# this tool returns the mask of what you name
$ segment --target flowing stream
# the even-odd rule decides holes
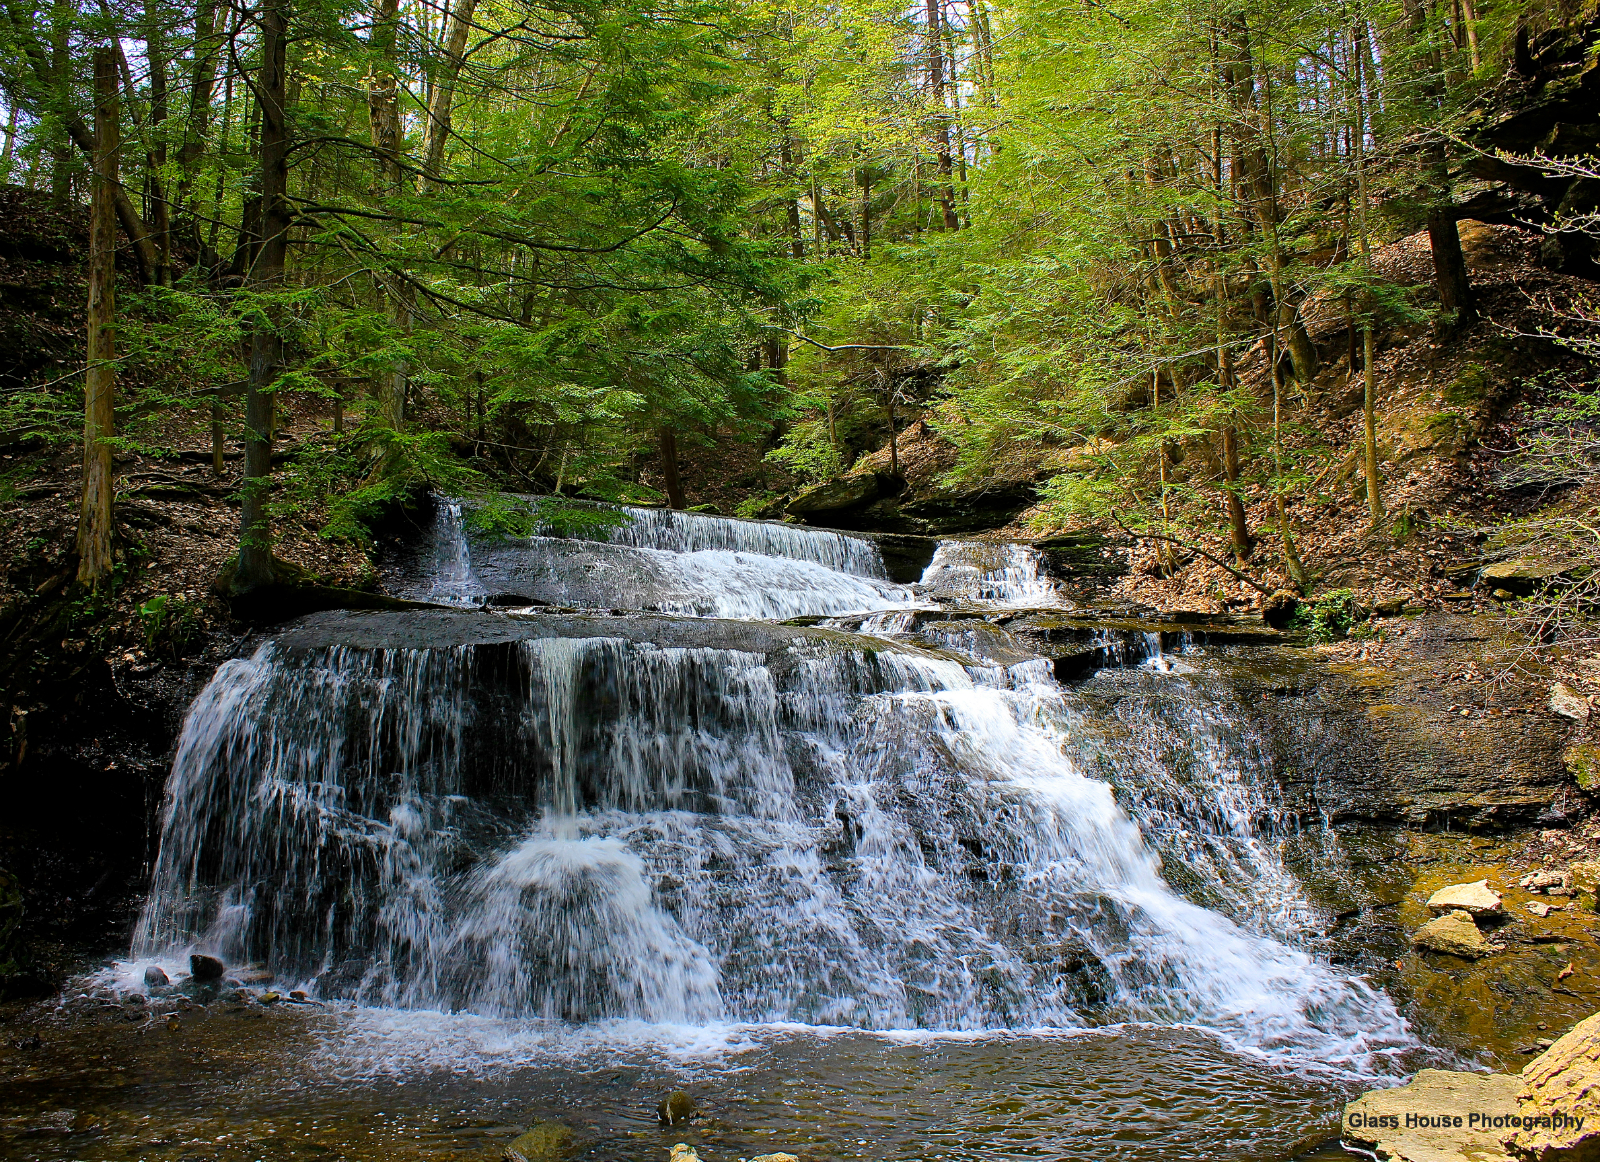
[[[259,967],[331,1006],[296,1075],[389,1080],[426,1106],[444,1077],[519,1078],[543,1096],[608,1067],[758,1095],[718,1116],[733,1142],[761,1121],[848,1157],[911,1157],[936,1138],[951,1157],[991,1157],[1015,1137],[1022,1156],[1107,1157],[1080,1117],[1121,1118],[1128,1157],[1286,1157],[1323,1137],[1343,1086],[1394,1073],[1417,1046],[1388,997],[1315,953],[1329,917],[1307,898],[1284,856],[1292,848],[1337,861],[1332,842],[1283,807],[1250,712],[1204,675],[1204,656],[1163,653],[1160,635],[1120,632],[1104,641],[1114,669],[1080,689],[1005,629],[1007,611],[1063,606],[1036,554],[1023,546],[941,543],[918,584],[894,584],[870,539],[783,525],[628,509],[621,524],[511,539],[470,534],[459,505],[441,502],[437,526],[391,589],[458,609],[312,615],[221,666],[189,711],[168,787],[159,859],[126,972],[157,962],[176,975],[194,950]],[[797,1128],[780,1081],[795,1072],[833,1093],[843,1121]],[[960,1099],[934,1099],[941,1071],[963,1084],[1029,1092],[1013,1112],[959,1113]],[[600,1117],[587,1157],[630,1155]],[[909,1123],[871,1111],[868,1093],[904,1095]]]

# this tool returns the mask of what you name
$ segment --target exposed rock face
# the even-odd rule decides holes
[[[1379,1157],[1397,1162],[1505,1162],[1512,1158],[1501,1142],[1502,1129],[1468,1123],[1474,1113],[1485,1120],[1515,1115],[1519,1079],[1511,1075],[1466,1073],[1424,1069],[1406,1086],[1369,1093],[1344,1107],[1342,1138],[1375,1150]]]
[[[821,516],[828,517],[865,508],[888,491],[883,480],[874,472],[834,478],[804,490],[792,498],[787,505],[787,514],[804,519]]]
[[[1452,885],[1439,890],[1430,897],[1427,906],[1437,914],[1455,910],[1464,911],[1473,917],[1502,912],[1501,894],[1488,886],[1485,879],[1473,883]]]
[[[1600,1157],[1600,1013],[1582,1021],[1524,1069],[1518,1094],[1518,1112],[1524,1120],[1536,1119],[1535,1124],[1503,1139],[1516,1157],[1530,1162],[1583,1162]]]
[[[1483,568],[1479,574],[1481,582],[1493,589],[1504,589],[1517,596],[1528,596],[1545,587],[1565,571],[1566,566],[1521,559],[1491,564]]]
[[[1420,947],[1469,959],[1477,959],[1500,950],[1485,938],[1471,918],[1463,912],[1451,911],[1425,925],[1414,934],[1413,942]]]
[[[1565,724],[1547,713],[1488,714],[1475,710],[1464,718],[1449,708],[1455,690],[1438,676],[1442,670],[1475,662],[1498,629],[1490,618],[1440,616],[1409,626],[1402,646],[1385,665],[1332,666],[1349,683],[1342,693],[1324,679],[1324,696],[1342,703],[1361,702],[1363,723],[1353,723],[1346,739],[1348,774],[1333,791],[1336,816],[1384,819],[1418,827],[1443,824],[1494,829],[1537,823],[1548,827],[1580,813],[1585,807],[1561,761]]]
[[[1563,762],[1577,785],[1586,792],[1600,791],[1600,744],[1590,743],[1577,743],[1568,748],[1562,755]]]

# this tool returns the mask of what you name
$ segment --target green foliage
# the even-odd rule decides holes
[[[573,536],[595,535],[628,523],[629,516],[618,509],[599,505],[571,502],[558,497],[530,497],[499,493],[489,493],[474,498],[462,507],[464,524],[472,535],[493,541],[522,539],[538,535]]]
[[[1325,642],[1341,640],[1349,636],[1366,620],[1367,615],[1350,589],[1339,589],[1300,604],[1290,622],[1291,628],[1305,632],[1312,642]]]
[[[178,655],[199,629],[200,611],[199,606],[176,594],[157,594],[138,605],[135,610],[147,649],[158,649],[172,656]]]

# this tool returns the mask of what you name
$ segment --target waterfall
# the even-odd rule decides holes
[[[1042,558],[1036,549],[1018,544],[992,544],[977,542],[941,541],[921,580],[921,585],[935,596],[954,599],[965,599],[1011,606],[1046,606],[1059,604],[1060,597],[1053,584],[1040,571]]]
[[[576,608],[604,609],[618,607],[699,617],[775,619],[891,608],[913,601],[911,589],[889,583],[878,549],[868,540],[825,531],[671,511],[622,508],[627,524],[587,526],[581,534],[496,538],[468,534],[462,503],[442,500],[437,505],[431,552],[419,555],[420,567],[390,586],[397,595],[470,608],[493,594]]]
[[[626,523],[598,531],[613,544],[681,553],[695,553],[718,550],[809,562],[837,572],[878,579],[888,578],[881,555],[869,538],[777,522],[734,519],[667,509],[624,508]]]
[[[828,630],[754,634],[709,623],[590,618],[583,633],[534,618],[467,613],[430,615],[462,640],[419,648],[370,644],[340,626],[288,635],[222,667],[190,711],[173,768],[158,866],[135,946],[142,957],[202,948],[233,962],[262,959],[318,993],[369,1004],[584,1022],[617,1018],[676,1023],[785,1021],[879,1029],[1068,1029],[1129,1021],[1198,1024],[1269,1060],[1358,1069],[1409,1039],[1387,999],[1296,949],[1307,912],[1202,907],[1170,889],[1162,865],[1185,840],[1193,874],[1231,880],[1236,898],[1258,891],[1299,898],[1264,842],[1250,855],[1257,808],[1245,791],[1213,804],[1208,788],[1245,784],[1249,757],[1219,731],[1185,799],[1168,796],[1155,752],[1096,743],[1082,725],[1091,708],[1054,684],[1043,662],[1003,664]],[[1122,808],[1100,769],[1120,769],[1134,813]],[[405,614],[384,614],[361,623],[400,637]]]

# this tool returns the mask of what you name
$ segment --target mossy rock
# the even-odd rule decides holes
[[[503,1162],[557,1162],[567,1155],[572,1136],[571,1130],[562,1124],[541,1121],[506,1146],[502,1156]]]
[[[1579,787],[1586,792],[1595,793],[1600,792],[1600,744],[1586,742],[1572,745],[1564,753],[1562,757],[1567,769]]]

